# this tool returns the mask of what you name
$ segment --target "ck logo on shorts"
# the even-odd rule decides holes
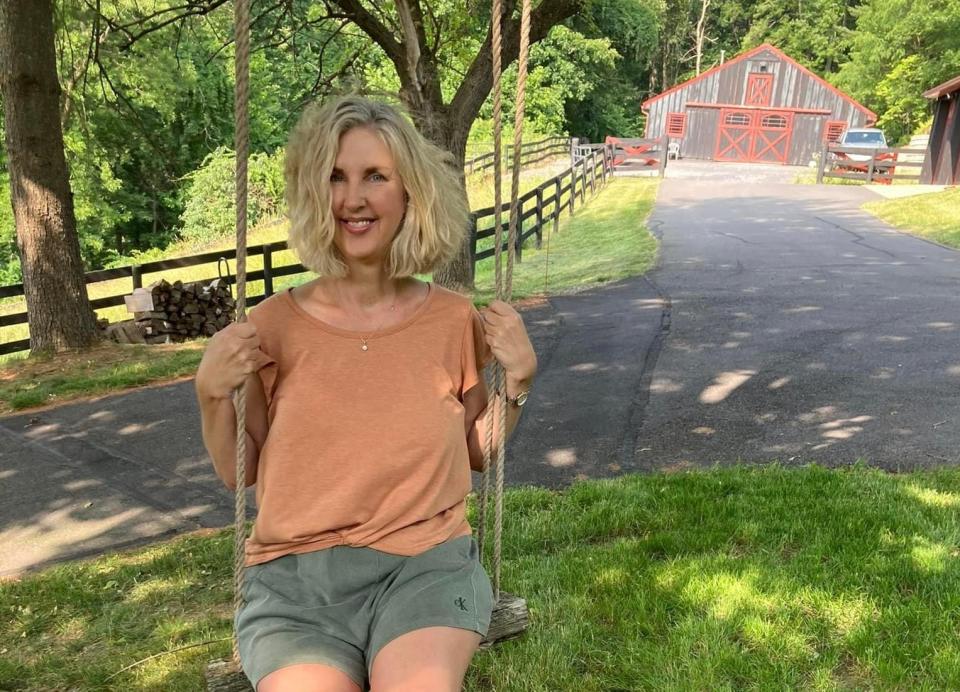
[[[465,599],[459,596],[455,601],[455,603],[462,611],[467,612],[468,610]]]

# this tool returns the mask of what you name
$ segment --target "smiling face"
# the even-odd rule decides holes
[[[348,265],[356,263],[369,264],[382,263],[403,219],[406,204],[404,187],[390,149],[373,129],[361,126],[350,129],[340,137],[338,151],[330,177],[331,207],[336,226],[334,243]]]

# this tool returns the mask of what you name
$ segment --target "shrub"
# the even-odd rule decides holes
[[[184,240],[202,244],[231,234],[235,227],[235,181],[234,176],[235,152],[221,147],[207,156],[199,168],[190,175],[184,193],[184,206],[181,235]],[[272,155],[261,153],[251,155],[248,165],[248,202],[247,221],[251,227],[282,214],[283,207],[283,151],[279,150]]]

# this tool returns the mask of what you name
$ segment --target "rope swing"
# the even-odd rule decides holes
[[[503,229],[501,219],[501,49],[502,0],[493,0],[491,24],[492,39],[494,120],[495,258],[497,298],[509,303],[512,293],[512,280],[518,224],[519,175],[529,46],[530,0],[522,1],[519,65],[515,107],[514,146],[506,276],[502,272]],[[499,445],[497,450],[494,507],[493,583],[496,602],[489,630],[483,645],[519,635],[527,627],[528,617],[525,600],[500,591],[503,494],[506,436],[506,400],[505,371],[499,363],[494,363],[488,402],[483,481],[480,502],[478,541],[483,555],[493,437],[493,415],[499,409]],[[236,313],[238,322],[246,321],[247,166],[249,151],[249,60],[250,0],[235,0],[235,139],[236,161],[236,276],[237,282]],[[246,428],[246,382],[236,390],[234,401],[237,423],[234,558],[234,612],[242,608],[242,587],[244,572],[246,526]],[[237,636],[234,629],[232,640],[232,661],[215,661],[206,668],[207,690],[221,692],[248,691],[252,688],[242,672]]]
[[[237,247],[236,268],[237,285],[236,314],[238,323],[246,321],[245,307],[246,301],[247,176],[247,167],[249,151],[249,122],[248,113],[249,91],[249,0],[235,0],[235,38],[236,42],[235,73],[235,138],[236,160],[236,242]],[[237,426],[234,558],[234,613],[242,608],[242,583],[244,574],[246,506],[246,432],[245,428],[246,412],[246,381],[236,391],[235,404]],[[241,666],[238,639],[234,630],[232,640],[232,659],[238,671]]]
[[[502,105],[501,24],[503,11],[501,0],[492,0],[491,33],[493,92],[495,252],[496,298],[508,303],[512,296],[512,283],[519,218],[519,181],[529,42],[530,0],[522,0],[520,47],[515,103],[514,142],[506,274],[502,270],[503,228],[501,216],[502,194],[501,173]],[[495,469],[494,522],[494,539],[492,565],[493,586],[496,603],[487,636],[484,640],[485,645],[516,636],[526,629],[528,622],[526,602],[519,597],[501,592],[502,530],[507,401],[505,371],[497,361],[493,366],[486,416],[486,436],[484,448],[484,468],[479,507],[478,541],[481,555],[485,555],[486,530],[493,437],[493,416],[499,412],[498,430],[500,434]]]

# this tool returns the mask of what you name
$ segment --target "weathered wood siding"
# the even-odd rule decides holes
[[[688,158],[705,159],[712,159],[717,135],[717,126],[720,109],[690,108],[687,111],[687,136],[680,140],[680,156]]]
[[[799,165],[807,165],[816,153],[820,151],[823,141],[823,127],[826,120],[838,120],[842,118],[803,114],[795,114],[793,125],[793,137],[790,148],[789,161]]]
[[[954,92],[951,98],[940,98],[937,103],[926,156],[921,173],[920,183],[952,185],[960,183],[960,97],[960,92]]]

